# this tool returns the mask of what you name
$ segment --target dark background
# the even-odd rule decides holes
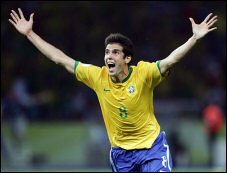
[[[156,89],[155,98],[195,98],[203,101],[209,99],[214,99],[213,95],[215,95],[216,100],[225,111],[226,63],[226,1],[194,1],[178,2],[172,1],[168,2],[164,1],[134,1],[136,2],[122,1],[117,2],[109,1],[88,1],[84,2],[60,1],[53,2],[29,1],[14,2],[1,1],[1,96],[6,95],[13,84],[13,81],[19,77],[24,79],[27,84],[27,89],[29,93],[36,93],[45,90],[51,90],[54,97],[50,105],[46,106],[42,105],[42,113],[36,118],[41,119],[65,118],[64,117],[76,118],[77,115],[68,107],[72,101],[73,95],[79,93],[91,95],[90,102],[98,102],[94,93],[75,80],[75,78],[64,69],[47,59],[30,43],[26,37],[20,34],[15,29],[8,21],[11,9],[21,8],[26,19],[29,19],[30,14],[35,12],[33,30],[46,41],[55,46],[74,59],[86,63],[90,63],[99,66],[104,66],[104,39],[111,33],[119,32],[127,36],[133,41],[135,48],[135,55],[133,58],[133,65],[141,60],[150,61],[150,62],[162,59],[169,55],[172,51],[185,42],[192,36],[191,24],[188,18],[193,17],[196,23],[201,23],[210,12],[218,16],[218,21],[216,25],[219,29],[210,33],[204,38],[187,54],[183,60],[172,69],[169,77]],[[55,114],[56,116],[50,118],[47,114]]]

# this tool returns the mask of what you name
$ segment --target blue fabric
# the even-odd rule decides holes
[[[150,149],[144,149],[126,150],[121,148],[111,147],[110,156],[110,161],[111,167],[113,172],[159,172],[161,171],[166,172],[170,172],[172,168],[172,160],[171,155],[169,149],[169,147],[165,138],[165,132],[161,132]]]

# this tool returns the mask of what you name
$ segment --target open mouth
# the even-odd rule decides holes
[[[111,62],[108,62],[107,64],[110,71],[111,70],[112,71],[115,67],[115,63]]]

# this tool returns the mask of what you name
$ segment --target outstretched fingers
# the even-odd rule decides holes
[[[18,9],[21,19],[24,19],[24,16],[22,11],[19,7]]]
[[[211,29],[208,30],[208,32],[210,32],[217,29],[217,27],[210,28],[212,26],[213,26],[214,23],[217,22],[217,16],[214,16],[214,17],[210,19],[207,23],[207,26]],[[212,13],[211,12],[211,14],[212,14]]]
[[[204,20],[203,22],[206,23],[209,19],[213,13],[210,13]]]
[[[18,20],[17,19],[14,15],[15,14],[11,13],[10,14],[15,23],[17,23]]]
[[[30,16],[29,22],[30,21],[34,22],[33,21],[33,18],[34,14],[33,12]]]
[[[11,12],[12,15],[10,15],[15,17],[12,19],[16,19],[16,21],[20,20],[19,16],[17,14],[14,10],[11,10],[12,14]]]
[[[214,16],[211,20],[207,22],[207,24],[209,27],[213,25],[217,20],[217,16]]]
[[[18,9],[20,16],[20,18],[14,10],[11,10],[10,16],[11,14],[12,19],[9,19],[9,22],[13,25],[15,26],[13,27],[16,27],[19,20],[24,19],[24,16],[22,11],[19,7]]]
[[[16,23],[14,22],[10,19],[9,18],[9,22],[15,27],[16,27]]]
[[[217,27],[214,27],[210,29],[207,31],[210,32],[217,29]]]
[[[195,23],[193,18],[189,18],[189,20],[192,22],[190,23]]]

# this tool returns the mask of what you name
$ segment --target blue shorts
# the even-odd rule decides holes
[[[115,147],[111,147],[110,156],[110,161],[111,167],[113,172],[170,172],[172,168],[172,160],[170,152],[169,147],[165,138],[165,132],[161,132],[155,141],[150,149],[143,149],[127,150],[120,148]]]

